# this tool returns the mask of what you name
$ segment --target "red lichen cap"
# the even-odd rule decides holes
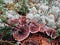
[[[39,32],[39,24],[34,22],[31,22],[29,26],[29,29],[31,33],[35,33]]]
[[[17,29],[17,31],[13,33],[13,36],[15,40],[20,41],[24,40],[25,39],[29,36],[30,32],[28,27],[26,26],[24,26],[19,29]]]

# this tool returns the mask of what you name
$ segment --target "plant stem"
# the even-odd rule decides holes
[[[7,43],[13,45],[15,44],[11,42],[14,42],[12,41],[8,41],[0,40],[0,43]]]

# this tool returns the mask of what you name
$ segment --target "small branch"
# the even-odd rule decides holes
[[[7,43],[12,45],[16,45],[13,43],[12,42],[14,41],[8,41],[0,40],[0,43]]]

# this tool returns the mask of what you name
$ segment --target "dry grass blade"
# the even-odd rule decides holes
[[[14,41],[8,41],[0,40],[0,43],[2,43],[6,44],[7,43],[11,45],[15,45],[16,44],[12,43]]]

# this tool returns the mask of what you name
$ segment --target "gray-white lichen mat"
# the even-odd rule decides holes
[[[42,2],[40,1],[41,3],[33,4],[31,3],[31,8],[29,7],[30,12],[27,14],[27,18],[31,18],[31,20],[34,20],[37,21],[39,24],[40,22],[44,24],[47,24],[49,26],[53,28],[56,28],[56,26],[60,27],[59,25],[60,25],[59,23],[60,23],[60,20],[59,20],[60,17],[59,16],[60,15],[59,13],[60,13],[60,5],[59,5],[60,3],[59,3],[59,0],[55,1],[52,7],[51,7],[51,9],[49,10],[48,14],[46,14],[47,13],[47,11],[50,8],[49,5],[46,5],[46,4],[42,4]],[[8,1],[4,0],[4,3],[8,4],[9,3],[10,4],[10,3],[14,3],[15,2],[15,0],[7,0]],[[9,15],[9,17],[13,17],[12,13],[11,15],[9,13],[7,15]],[[35,2],[39,2],[39,0],[31,0]],[[18,3],[15,4],[15,6],[18,6],[19,4]],[[36,9],[36,7],[38,7],[39,8],[39,10]],[[58,6],[54,6],[54,4]],[[11,12],[11,10],[7,10]],[[47,3],[47,1],[46,0],[45,1]],[[13,11],[14,14],[14,11]],[[16,14],[19,15],[19,14]],[[37,6],[35,7],[35,6]],[[42,20],[40,21],[40,20]],[[58,20],[56,21],[56,20]],[[46,22],[46,21],[48,21]],[[12,16],[11,15],[12,15]],[[47,23],[48,22],[48,23]],[[53,24],[53,25],[52,25]]]

